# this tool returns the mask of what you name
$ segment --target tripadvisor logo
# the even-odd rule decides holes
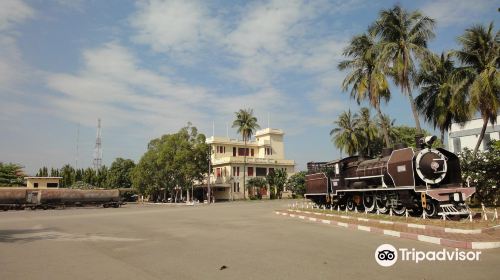
[[[394,265],[398,260],[403,261],[408,261],[418,263],[424,261],[479,261],[480,259],[481,251],[463,251],[458,249],[450,250],[444,249],[437,251],[419,251],[414,248],[410,249],[402,248],[397,249],[393,246],[389,244],[381,244],[375,251],[375,259],[378,264],[382,266],[387,267]]]

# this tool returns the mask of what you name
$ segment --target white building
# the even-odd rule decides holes
[[[211,153],[212,173],[210,177],[210,185],[216,200],[222,200],[243,199],[244,195],[243,184],[243,178],[245,174],[246,181],[255,177],[264,177],[274,170],[281,169],[285,169],[289,176],[294,173],[295,162],[292,160],[285,159],[284,136],[284,132],[279,129],[266,128],[256,132],[255,138],[245,144],[243,141],[224,137],[212,136],[205,141],[211,146]],[[265,197],[269,194],[262,189],[258,191]],[[247,192],[246,197],[249,197],[250,190],[247,187]],[[244,161],[246,153],[246,170],[244,167]],[[206,179],[203,185],[206,188]]]
[[[448,149],[454,153],[461,152],[465,148],[473,150],[477,142],[482,128],[483,122],[482,118],[476,118],[464,124],[463,126],[458,123],[453,123],[448,133]],[[489,123],[486,130],[485,135],[481,144],[479,148],[480,151],[484,151],[488,143],[492,140],[500,140],[500,114],[497,117],[496,123],[494,126]]]

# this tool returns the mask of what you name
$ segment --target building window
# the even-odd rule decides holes
[[[239,167],[233,167],[233,176],[239,176]]]
[[[225,146],[217,146],[217,153],[225,153]]]
[[[257,167],[256,170],[256,176],[266,176],[266,172],[267,172],[266,168],[261,167]]]
[[[221,177],[221,168],[216,168],[216,177]]]
[[[47,183],[47,187],[50,188],[57,188],[58,187],[58,183]]]
[[[34,188],[38,188],[39,183],[38,185],[38,183],[34,183]]]
[[[254,171],[253,173],[254,169],[253,167],[248,167],[248,176],[254,176]]]
[[[274,173],[274,168],[269,168],[268,174]]]
[[[233,147],[233,157],[236,157],[237,153],[236,155],[236,147]]]
[[[254,149],[252,147],[251,152],[251,156],[254,157]]]
[[[249,148],[238,148],[238,156],[246,156],[244,155],[248,156],[249,154]]]
[[[272,148],[265,148],[265,155],[272,155]]]
[[[458,138],[453,138],[453,149],[455,153],[457,153],[461,152],[461,143],[460,138],[456,137]]]
[[[237,192],[240,192],[240,186],[239,182],[235,183],[237,184]]]

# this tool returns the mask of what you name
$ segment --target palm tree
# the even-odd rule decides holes
[[[464,77],[469,99],[469,104],[474,111],[479,111],[483,122],[481,132],[473,153],[476,153],[484,137],[488,122],[494,125],[500,106],[500,76],[498,69],[500,66],[500,61],[499,57],[500,51],[499,45],[500,41],[500,34],[498,30],[495,34],[493,21],[488,26],[476,25],[466,30],[462,36],[458,37],[458,41],[461,46],[460,50],[453,52],[464,65],[459,70],[459,76]]]
[[[333,128],[330,132],[330,136],[332,137],[332,142],[339,148],[341,152],[345,150],[350,156],[354,155],[359,151],[363,138],[358,127],[358,115],[356,114],[352,115],[351,111],[349,109],[347,112],[343,112],[339,117],[334,123],[337,127]]]
[[[242,136],[244,143],[245,150],[244,154],[243,183],[244,195],[244,199],[246,199],[246,188],[245,184],[246,176],[246,164],[247,150],[246,146],[248,140],[250,140],[256,129],[261,128],[257,123],[257,118],[253,116],[253,109],[241,109],[237,112],[235,112],[236,119],[233,122],[232,128],[237,128],[237,132]]]
[[[360,146],[360,151],[363,156],[372,156],[372,152],[370,148],[370,143],[377,138],[378,131],[375,123],[372,121],[369,109],[365,107],[361,108],[358,116],[356,120],[357,122],[357,127],[362,136],[362,141]]]
[[[394,125],[396,120],[395,119],[391,119],[389,115],[385,114],[383,114],[381,121],[379,118],[378,123],[378,125],[382,127],[384,124],[387,129],[389,137],[391,141],[392,142],[396,142],[398,139],[399,138],[398,131],[396,130]]]
[[[434,37],[433,29],[435,24],[434,20],[421,14],[418,10],[409,12],[396,4],[393,8],[381,11],[378,18],[375,23],[371,26],[370,31],[379,36],[381,40],[381,61],[389,65],[392,71],[391,75],[396,85],[400,86],[402,93],[408,96],[415,121],[417,132],[422,133],[419,120],[418,112],[412,94],[412,82],[416,67],[416,59],[422,60],[428,53],[427,46],[427,42]]]
[[[451,59],[451,54],[442,53],[440,57],[434,54],[426,58],[421,64],[420,70],[416,77],[416,82],[420,87],[420,94],[415,100],[418,109],[424,115],[426,120],[433,124],[434,128],[438,128],[441,133],[441,143],[444,143],[444,132],[450,129],[452,122],[465,122],[469,117],[468,110],[464,111],[465,106],[462,91],[462,87],[454,81],[456,69],[454,63]]]
[[[346,77],[342,84],[343,90],[346,91],[351,85],[351,97],[356,99],[359,105],[363,99],[368,99],[371,106],[375,107],[379,119],[383,118],[380,106],[381,99],[388,101],[390,97],[389,87],[384,70],[385,65],[378,61],[380,48],[375,38],[372,34],[369,33],[353,37],[349,45],[344,50],[343,55],[352,58],[349,60],[345,60],[339,63],[338,68],[341,70],[350,69],[351,71]],[[385,126],[382,126],[382,130],[386,147],[390,147],[391,143]]]

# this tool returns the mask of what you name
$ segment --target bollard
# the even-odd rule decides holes
[[[498,220],[498,213],[496,208],[495,207],[494,218],[496,220]]]
[[[443,212],[442,218],[443,216],[443,221],[447,220],[446,219],[446,216]]]
[[[408,220],[409,212],[408,214],[408,209],[406,209],[405,214],[406,220]]]
[[[425,221],[426,217],[426,213],[427,212],[423,211],[422,217]]]
[[[379,209],[377,209],[376,214],[377,215],[381,214],[380,213]]]
[[[391,218],[393,216],[393,212],[391,207],[390,209],[390,214]]]
[[[473,220],[472,212],[470,210],[469,212],[469,221],[472,222]]]
[[[333,212],[333,205],[334,204],[330,205],[330,211]]]
[[[355,209],[355,213],[358,213],[358,210],[356,206]]]
[[[337,208],[337,212],[340,212],[340,206],[338,204]]]

